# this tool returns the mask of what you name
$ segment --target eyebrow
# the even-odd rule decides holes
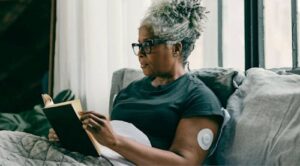
[[[144,39],[144,41],[146,41],[151,39],[153,38],[148,38]],[[142,43],[140,42],[142,41],[138,40],[139,43]]]

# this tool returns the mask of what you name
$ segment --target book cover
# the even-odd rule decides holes
[[[80,119],[80,114],[78,113],[82,111],[81,103],[79,99],[65,102],[61,103],[55,104],[50,96],[44,93],[42,96],[45,106],[43,110],[49,122],[55,131],[59,139],[62,146],[70,151],[75,151],[81,153],[85,155],[98,156],[100,155],[100,150],[101,146],[95,139],[91,133],[83,128]]]

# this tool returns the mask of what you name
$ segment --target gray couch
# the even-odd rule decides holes
[[[223,133],[216,151],[206,162],[207,164],[228,165],[300,165],[300,133],[300,76],[296,75],[290,74],[282,70],[271,71],[258,68],[253,68],[246,71],[245,74],[232,69],[216,68],[207,68],[191,71],[191,72],[204,82],[216,95],[219,99],[223,107],[227,109],[231,116],[229,123],[225,127]],[[143,73],[139,70],[124,68],[113,73],[110,101],[110,112],[114,97],[120,90],[128,85],[132,81],[143,77]]]

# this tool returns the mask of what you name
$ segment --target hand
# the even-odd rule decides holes
[[[48,137],[49,141],[54,142],[58,142],[59,140],[58,136],[57,135],[53,128],[50,128],[49,131]]]
[[[116,146],[118,141],[117,140],[117,136],[113,131],[109,120],[104,116],[98,113],[90,111],[86,111],[88,112],[82,112],[81,114],[81,118],[80,118],[83,124],[83,128],[89,131],[95,138],[99,143],[105,146],[109,147]]]

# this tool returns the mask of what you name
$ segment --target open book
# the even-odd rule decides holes
[[[90,132],[82,128],[82,123],[80,120],[80,113],[82,110],[81,104],[79,99],[65,102],[61,103],[55,104],[50,96],[46,94],[42,94],[42,96],[45,106],[43,110],[48,120],[59,138],[61,145],[65,148],[71,151],[75,151],[81,153],[85,155],[98,156],[100,155],[100,150],[101,146],[96,140]]]

